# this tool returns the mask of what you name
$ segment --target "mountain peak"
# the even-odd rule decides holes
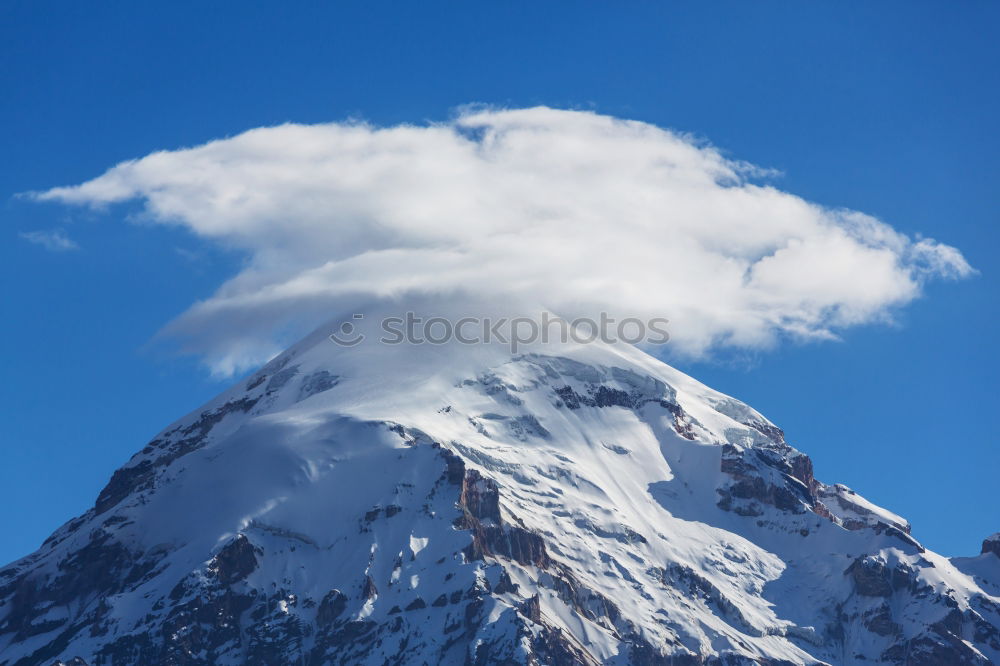
[[[503,344],[335,344],[327,326],[212,401],[168,427],[113,475],[89,511],[63,526],[36,552],[0,572],[0,664],[259,663],[644,664],[990,663],[1000,658],[1000,578],[928,551],[911,535],[909,522],[842,485],[817,481],[810,459],[787,443],[783,431],[749,406],[704,386],[629,344],[528,343],[516,352]]]

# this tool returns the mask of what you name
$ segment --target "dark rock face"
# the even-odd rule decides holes
[[[743,420],[743,424],[748,426],[759,432],[779,446],[784,446],[786,442],[784,433],[782,429],[772,424],[755,419]],[[812,468],[810,460],[809,463],[809,474],[811,477]]]
[[[339,384],[340,378],[336,375],[324,370],[321,370],[304,377],[299,390],[298,400],[303,400],[314,395],[330,390]]]
[[[57,563],[56,570],[50,576],[7,577],[0,589],[0,608],[8,607],[0,626],[0,635],[13,633],[13,641],[25,640],[37,635],[58,631],[58,638],[37,650],[26,663],[35,663],[57,656],[66,643],[89,624],[97,629],[108,610],[104,604],[98,604],[88,618],[81,618],[74,622],[68,617],[46,620],[47,612],[50,607],[69,605],[80,599],[101,599],[114,594],[143,577],[150,567],[125,546],[104,531],[95,531],[87,545]]]
[[[257,568],[257,561],[254,549],[245,535],[241,534],[224,546],[222,550],[216,555],[210,568],[215,570],[220,581],[225,585],[230,585],[235,582],[244,579]]]
[[[876,556],[864,556],[855,560],[845,572],[850,578],[858,595],[873,602],[860,618],[863,626],[875,635],[885,637],[890,643],[881,656],[884,661],[894,664],[942,665],[947,664],[991,664],[989,660],[967,644],[967,637],[974,637],[979,644],[1000,647],[1000,631],[973,609],[959,610],[954,599],[946,595],[941,595],[930,586],[920,581],[917,572],[903,562],[889,563]],[[914,600],[922,600],[925,606],[938,609],[940,619],[924,627],[905,626],[896,615],[906,615],[905,606]]]
[[[149,460],[143,460],[135,466],[116,470],[108,483],[98,496],[94,508],[95,513],[99,515],[109,510],[134,491],[149,487],[153,479],[155,464]]]
[[[317,623],[321,626],[328,626],[340,617],[347,608],[348,600],[347,596],[339,590],[335,589],[324,595],[317,612]]]
[[[1000,558],[1000,532],[984,540],[982,545],[981,554],[991,553]]]
[[[744,631],[753,631],[751,623],[745,618],[737,606],[720,590],[708,580],[690,568],[670,563],[666,568],[654,567],[651,573],[662,585],[675,589],[683,589],[693,596],[702,600],[714,610],[733,625]]]
[[[554,393],[564,406],[571,410],[577,410],[583,407],[605,408],[612,407],[619,407],[632,410],[638,410],[648,404],[655,404],[672,414],[674,421],[674,429],[680,436],[691,440],[695,439],[692,420],[671,397],[664,397],[666,387],[656,386],[652,392],[637,390],[628,391],[599,384],[588,384],[586,394],[580,394],[568,385],[554,388]]]
[[[366,575],[362,586],[361,595],[363,599],[373,599],[377,597],[378,591],[374,581],[370,575]]]
[[[991,666],[990,661],[970,647],[958,637],[950,634],[945,636],[937,635],[932,636],[927,635],[895,645],[884,652],[882,658],[890,663],[897,664],[912,664],[922,666],[954,666],[960,664]]]
[[[891,573],[884,562],[872,557],[864,557],[856,560],[845,573],[851,575],[856,589],[860,595],[875,597],[889,597],[893,591]]]
[[[464,554],[469,561],[481,560],[487,557],[498,557],[513,560],[524,565],[532,565],[544,568],[549,561],[544,542],[540,537],[518,526],[505,524],[501,516],[499,502],[499,489],[495,482],[482,476],[478,471],[473,469],[466,472],[458,505],[463,511],[463,515],[456,522],[456,527],[471,530],[473,538]]]
[[[797,453],[792,457],[787,457],[775,452],[752,449],[742,450],[730,444],[725,444],[722,451],[721,470],[733,478],[733,482],[719,489],[720,499],[719,508],[749,516],[761,515],[761,504],[774,507],[780,510],[792,513],[802,513],[811,509],[814,501],[810,487],[816,482],[812,477],[812,465],[808,457]]]
[[[405,607],[405,611],[412,611],[421,609],[426,608],[427,604],[423,599],[419,597],[415,599]]]
[[[866,613],[863,621],[866,628],[870,631],[881,636],[891,636],[899,634],[902,631],[900,625],[893,621],[891,606],[887,604],[882,604],[873,611]]]
[[[518,592],[519,586],[512,581],[509,574],[505,568],[501,572],[499,581],[492,591],[497,594],[515,594]]]
[[[231,413],[249,412],[260,399],[244,397],[227,403],[216,409],[203,412],[198,420],[183,429],[178,428],[164,434],[162,438],[155,440],[145,447],[134,464],[130,464],[117,470],[96,500],[94,510],[96,515],[101,515],[119,504],[123,499],[140,491],[152,488],[158,473],[176,460],[202,447],[210,430]]]
[[[449,450],[441,448],[439,445],[435,445],[439,450],[446,463],[445,478],[447,482],[452,485],[458,485],[464,482],[466,468],[463,459]]]
[[[139,638],[137,646],[134,638],[121,639],[104,652],[112,664],[119,660],[126,661],[130,653],[140,658],[160,659],[168,663],[200,663],[197,655],[216,654],[224,645],[241,641],[240,618],[253,604],[253,598],[225,588],[207,588],[199,590],[191,586],[192,597],[171,609],[161,628],[162,644],[158,646],[144,646]]]
[[[785,444],[783,438],[774,434],[773,446],[761,448],[740,448],[727,443],[723,445],[720,467],[732,480],[717,489],[719,496],[718,507],[750,518],[762,515],[766,506],[791,514],[813,513],[851,531],[869,529],[878,534],[887,534],[923,553],[923,547],[909,535],[910,525],[904,522],[891,522],[874,514],[860,503],[849,498],[853,492],[841,486],[826,486],[814,478],[812,459]],[[837,515],[854,516],[841,518]]]
[[[463,482],[462,492],[458,503],[466,512],[471,522],[489,522],[499,526],[502,522],[499,505],[499,490],[495,482],[490,479],[483,478],[479,472],[473,469],[466,472]]]

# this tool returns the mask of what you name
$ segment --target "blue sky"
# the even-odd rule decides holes
[[[226,387],[190,357],[179,358],[151,342],[163,326],[247,265],[244,252],[205,242],[184,229],[128,220],[134,208],[117,206],[104,213],[28,200],[16,194],[87,181],[124,160],[289,121],[311,123],[361,118],[380,125],[447,120],[463,103],[574,108],[643,121],[704,137],[734,158],[781,171],[774,185],[822,205],[863,210],[907,234],[929,236],[960,249],[979,275],[957,282],[935,281],[890,324],[847,329],[839,342],[782,345],[775,350],[731,353],[712,361],[676,363],[707,384],[749,402],[785,429],[791,442],[813,458],[821,480],[845,483],[913,522],[915,536],[944,554],[971,554],[1000,524],[996,490],[1000,461],[993,424],[997,391],[998,280],[992,259],[1000,248],[996,196],[1000,149],[994,118],[1000,117],[1000,52],[994,40],[1000,12],[996,3],[887,2],[849,5],[834,3],[586,3],[265,4],[261,3],[106,3],[101,5],[6,3],[0,10],[0,281],[5,315],[0,482],[0,561],[31,552],[58,525],[87,508],[113,471],[162,427]]]

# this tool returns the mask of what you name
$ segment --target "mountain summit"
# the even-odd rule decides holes
[[[846,486],[817,481],[809,458],[786,443],[783,432],[751,407],[704,386],[634,347],[621,344],[538,344],[514,355],[500,345],[385,345],[369,341],[352,348],[338,347],[320,330],[198,410],[170,425],[114,474],[90,510],[58,529],[37,551],[0,571],[0,665],[17,664],[476,664],[720,664],[987,664],[1000,662],[1000,541],[988,538],[979,557],[947,559],[922,547],[904,518],[872,504]]]

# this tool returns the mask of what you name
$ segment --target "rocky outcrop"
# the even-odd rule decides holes
[[[876,557],[867,556],[859,558],[852,563],[845,573],[851,576],[856,590],[860,595],[874,597],[889,597],[894,589],[893,571],[888,568],[885,562]]]
[[[772,445],[764,447],[742,447],[727,443],[723,445],[720,469],[732,479],[717,489],[719,508],[749,517],[762,516],[765,507],[772,507],[791,514],[813,513],[848,530],[872,529],[876,534],[887,534],[923,553],[923,547],[909,535],[911,525],[884,512],[877,514],[860,500],[852,490],[839,484],[828,487],[814,478],[812,459],[787,445],[775,435]],[[761,427],[762,432],[770,431]]]
[[[245,578],[257,568],[256,550],[244,534],[240,534],[224,546],[214,558],[209,566],[209,570],[215,572],[220,582],[224,585],[230,585]]]
[[[340,381],[339,377],[325,370],[320,370],[304,377],[299,389],[298,400],[300,401],[331,389],[338,385]]]
[[[984,540],[982,545],[981,554],[985,554],[990,553],[1000,558],[1000,533],[997,533]]]
[[[492,479],[484,478],[478,470],[472,469],[466,472],[463,481],[459,504],[466,519],[463,526],[469,528],[478,523],[500,525],[502,521],[500,513],[499,498],[499,490],[496,483]]]
[[[756,449],[743,449],[727,443],[723,445],[720,470],[732,478],[731,482],[718,489],[720,508],[747,516],[757,516],[762,514],[761,505],[771,506],[790,513],[802,513],[813,508],[814,498],[810,487],[814,484],[811,461],[804,455],[785,456],[773,451]]]
[[[337,589],[333,589],[324,596],[321,601],[317,611],[316,619],[319,626],[324,627],[328,626],[341,617],[347,607],[348,599],[344,593]]]
[[[85,624],[100,622],[108,608],[98,603],[85,618],[73,618],[68,615],[53,615],[49,609],[77,603],[79,599],[99,600],[109,597],[137,583],[155,567],[155,560],[143,560],[106,531],[95,531],[84,546],[57,562],[52,573],[17,577],[16,571],[4,572],[3,584],[0,588],[0,607],[6,611],[0,625],[0,635],[13,633],[12,640],[19,641],[55,631],[61,632],[61,641],[67,641],[79,632]],[[54,644],[40,649],[36,658],[40,659],[58,655],[58,650],[52,651],[61,643],[57,640]]]
[[[661,386],[653,383],[653,392],[638,390],[627,391],[601,384],[590,383],[586,387],[586,392],[581,394],[569,386],[555,387],[554,392],[562,405],[571,410],[576,410],[582,407],[593,407],[597,408],[618,407],[633,410],[637,410],[648,404],[654,404],[669,412],[673,417],[673,425],[675,432],[687,439],[694,439],[693,421],[676,402],[659,390]]]
[[[948,632],[944,634],[936,633],[926,634],[910,640],[896,644],[885,651],[880,657],[885,661],[892,664],[922,666],[955,666],[961,664],[973,666],[992,666],[993,662],[965,642],[961,637]]]
[[[458,505],[463,514],[456,522],[456,528],[470,530],[473,540],[465,550],[466,560],[475,561],[490,557],[512,560],[526,566],[547,567],[550,561],[542,537],[519,526],[508,524],[502,519],[499,502],[499,490],[494,480],[483,477],[475,468],[465,473]]]
[[[215,409],[202,412],[197,420],[185,427],[178,427],[164,434],[150,443],[127,465],[115,471],[111,479],[98,496],[93,509],[96,515],[103,514],[127,497],[152,488],[159,472],[176,460],[204,446],[209,432],[229,414],[249,412],[260,399],[245,397],[230,401]]]
[[[961,609],[954,598],[923,581],[918,571],[904,561],[891,561],[882,556],[870,555],[857,558],[845,572],[859,598],[853,605],[860,610],[855,611],[863,626],[870,632],[887,640],[889,645],[880,656],[887,663],[905,665],[992,664],[981,652],[969,646],[968,638],[973,637],[977,644],[990,646],[994,650],[1000,648],[1000,631],[973,608]],[[906,622],[905,618],[912,615],[918,603],[923,610],[934,609],[939,619],[922,626]],[[993,613],[992,602],[984,599],[986,612]],[[852,602],[845,599],[842,609]]]

